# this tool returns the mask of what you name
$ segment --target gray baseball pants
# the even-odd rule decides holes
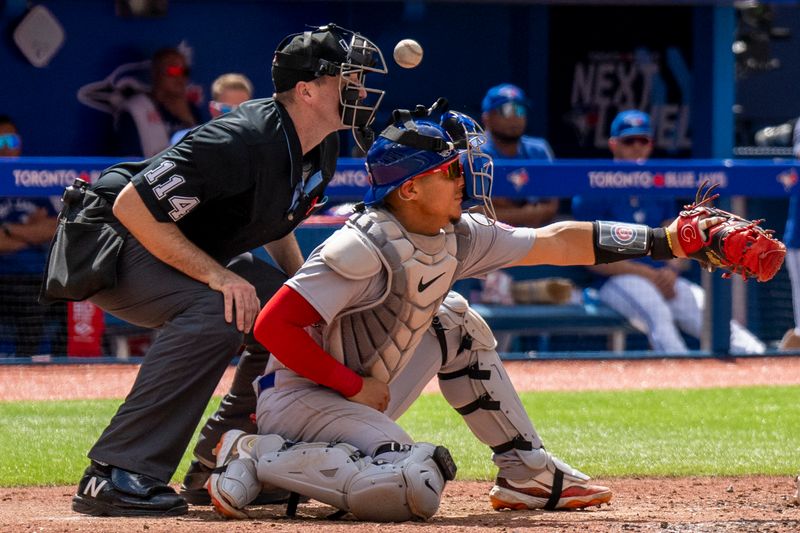
[[[136,325],[159,329],[154,342],[146,354],[132,389],[88,455],[91,459],[168,482],[174,473],[213,393],[225,370],[244,342],[248,348],[241,357],[232,389],[217,413],[206,425],[198,448],[208,455],[222,433],[232,428],[256,430],[249,418],[255,407],[255,396],[251,383],[264,370],[269,354],[248,335],[249,339],[225,320],[222,294],[172,268],[154,257],[133,237],[129,235],[119,261],[117,287],[93,295],[91,301],[113,315]],[[228,267],[254,285],[263,305],[286,279],[285,274],[249,254],[242,254],[231,261]]]

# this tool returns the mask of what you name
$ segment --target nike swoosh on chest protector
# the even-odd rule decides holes
[[[418,286],[418,292],[422,292],[425,290],[438,279],[444,275],[444,273],[442,273],[427,282],[423,282],[422,278],[421,277]]]

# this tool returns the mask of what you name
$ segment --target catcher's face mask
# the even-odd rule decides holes
[[[470,117],[458,112],[448,111],[442,115],[441,123],[453,139],[460,150],[460,159],[464,172],[465,184],[464,205],[470,214],[481,209],[491,224],[496,223],[496,215],[491,199],[493,179],[493,161],[490,155],[482,151],[482,147],[486,142],[486,137],[482,128]]]

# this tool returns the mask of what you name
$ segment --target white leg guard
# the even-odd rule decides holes
[[[285,443],[284,439],[277,435],[250,435],[238,430],[232,430],[224,434],[215,451],[217,457],[216,466],[208,482],[208,490],[215,508],[222,516],[229,518],[247,518],[247,514],[243,511],[244,507],[253,501],[261,492],[263,487],[257,476],[256,459],[259,455],[281,449]]]
[[[253,501],[260,494],[261,486],[256,474],[256,462],[250,458],[233,459],[226,467],[224,471],[209,484],[209,492],[212,498],[212,503],[221,515],[230,518],[247,518],[247,514],[243,511],[244,507]]]
[[[455,357],[452,350],[448,350],[448,360],[438,375],[440,388],[447,401],[460,413],[475,436],[498,454],[514,449],[530,450],[542,447],[542,443],[519,398],[495,350],[496,342],[487,324],[477,313],[467,306],[466,301],[449,296],[438,312],[444,330],[461,327],[463,340]]]
[[[493,460],[500,470],[496,484],[490,493],[490,498],[495,509],[541,509],[574,508],[608,502],[612,494],[606,487],[587,485],[588,476],[574,469],[546,451],[515,390],[495,349],[496,342],[484,320],[467,306],[465,301],[449,296],[439,310],[440,321],[445,329],[461,328],[463,341],[456,352],[448,349],[448,359],[439,374],[440,389],[447,400],[462,416],[475,436],[494,451]]]
[[[359,519],[384,522],[429,518],[436,512],[445,483],[456,472],[440,465],[452,461],[446,449],[425,443],[416,444],[391,462],[364,456],[354,447],[344,443],[332,445],[324,443],[299,443],[285,450],[259,456],[258,475],[260,480],[315,499],[351,513]]]

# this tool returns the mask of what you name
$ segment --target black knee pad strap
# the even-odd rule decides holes
[[[463,416],[472,413],[478,409],[489,410],[500,410],[500,402],[492,399],[488,394],[485,394],[476,400],[462,407],[456,409],[457,412]]]
[[[438,373],[437,376],[439,380],[451,380],[466,375],[471,379],[476,380],[489,380],[491,377],[491,371],[487,370],[481,370],[477,362],[474,364],[469,366],[449,373]]]
[[[532,442],[526,440],[519,435],[518,435],[509,441],[499,445],[491,447],[492,451],[497,454],[500,454],[515,449],[526,451],[531,451],[533,448]]]

